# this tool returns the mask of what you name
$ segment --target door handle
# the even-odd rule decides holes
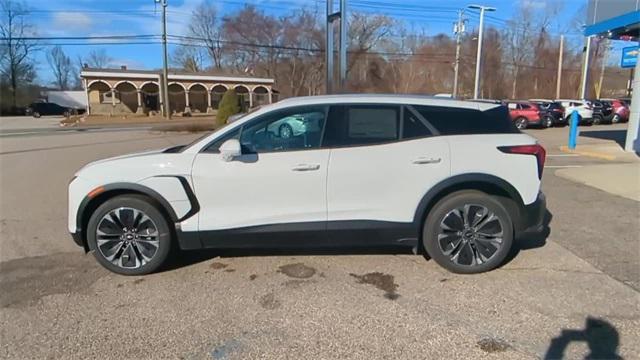
[[[298,164],[292,168],[292,171],[314,171],[319,169],[321,165],[317,164]]]
[[[413,159],[413,164],[435,164],[440,163],[442,159],[440,158],[434,158],[420,157],[414,160]]]

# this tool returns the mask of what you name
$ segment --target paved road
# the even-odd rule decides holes
[[[59,122],[64,118],[61,116],[44,116],[39,118],[35,118],[31,116],[2,116],[0,119],[0,133],[7,131],[14,131],[20,129],[30,130],[41,129],[55,129],[59,127]]]
[[[552,168],[545,169],[544,186],[552,215],[549,235],[522,239],[520,252],[505,266],[489,273],[475,276],[452,275],[419,256],[373,249],[368,254],[270,253],[265,251],[184,253],[175,260],[168,271],[144,277],[121,277],[105,271],[73,244],[66,232],[66,184],[76,169],[93,159],[184,142],[198,135],[165,134],[131,131],[0,138],[0,320],[0,357],[16,359],[53,357],[86,358],[135,358],[236,359],[255,358],[497,358],[528,359],[565,353],[569,358],[580,358],[590,353],[597,358],[612,358],[616,353],[630,359],[640,354],[638,303],[637,203],[555,177]],[[535,132],[553,155],[551,143],[567,129],[554,129]],[[592,163],[589,158],[561,157],[549,161],[564,165]]]

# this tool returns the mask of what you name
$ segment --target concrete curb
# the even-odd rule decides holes
[[[596,158],[606,160],[612,161],[616,159],[616,156],[611,155],[599,152],[576,149],[569,149],[568,146],[564,145],[560,147],[560,151],[567,153],[577,154],[579,155]]]

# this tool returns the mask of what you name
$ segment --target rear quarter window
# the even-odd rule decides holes
[[[417,106],[412,106],[442,135],[486,134],[518,133],[520,132],[514,125],[510,118],[508,110],[506,106],[499,106],[483,111],[472,109],[429,106]]]

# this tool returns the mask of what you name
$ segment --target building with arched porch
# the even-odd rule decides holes
[[[130,70],[123,67],[119,69],[101,69],[85,68],[80,72],[86,94],[89,114],[146,114],[159,111],[162,107],[162,71]],[[236,76],[225,76],[176,72],[170,72],[168,76],[168,91],[169,107],[172,113],[215,113],[223,95],[228,89],[235,89],[240,96],[243,107],[247,109],[277,101],[277,91],[273,88],[274,80],[267,78]]]

